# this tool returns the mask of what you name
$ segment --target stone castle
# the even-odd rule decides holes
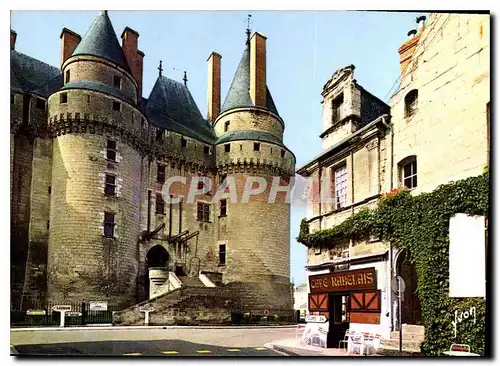
[[[284,122],[278,112],[266,83],[266,37],[257,32],[248,35],[242,57],[225,100],[221,107],[221,56],[214,52],[208,58],[208,117],[203,118],[186,84],[168,78],[160,73],[148,98],[143,97],[142,86],[144,53],[138,49],[139,33],[127,27],[123,31],[120,45],[107,12],[102,11],[83,38],[65,27],[61,34],[61,66],[56,68],[15,50],[16,32],[11,32],[11,307],[27,309],[44,302],[107,301],[123,309],[178,287],[202,286],[227,288],[243,307],[261,309],[291,309],[290,258],[290,207],[280,193],[273,204],[257,195],[247,203],[212,199],[219,185],[233,177],[239,198],[249,176],[259,176],[271,180],[277,176],[286,182],[295,172],[295,156],[283,143]],[[209,192],[197,195],[192,203],[186,201],[189,185],[173,185],[169,193],[176,203],[164,202],[163,183],[170,178],[181,176],[189,181],[194,177],[208,177],[215,183]]]

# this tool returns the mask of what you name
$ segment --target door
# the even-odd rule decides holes
[[[349,327],[348,294],[342,294],[336,295],[330,294],[328,299],[329,305],[329,330],[327,340],[327,348],[338,348],[339,342],[340,340],[344,339],[345,333]]]

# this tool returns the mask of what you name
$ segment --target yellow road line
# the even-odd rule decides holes
[[[139,356],[143,354],[140,353],[128,353],[124,354],[124,356]]]
[[[162,353],[162,354],[171,355],[178,354],[178,352],[176,351],[165,351],[163,352]]]
[[[261,350],[267,350],[267,348],[265,347],[256,347],[253,349],[258,350],[260,351]]]
[[[227,349],[228,352],[238,352],[242,350],[239,349]]]
[[[211,353],[211,351],[209,350],[197,350],[197,353],[204,354]]]

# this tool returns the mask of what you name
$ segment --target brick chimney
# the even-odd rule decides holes
[[[221,95],[220,91],[221,83],[221,55],[215,52],[212,52],[207,61],[208,61],[208,106],[207,119],[212,122],[214,122],[220,113],[221,103]]]
[[[11,50],[15,50],[15,46],[17,35],[17,33],[11,29],[10,34],[10,48]]]
[[[121,37],[122,39],[122,48],[132,73],[132,75],[138,83],[138,102],[142,97],[142,89],[143,67],[143,61],[144,53],[138,49],[138,40],[139,34],[134,30],[128,27],[126,27],[122,33]]]
[[[250,39],[250,96],[255,106],[267,107],[266,78],[266,37],[258,32],[255,32]]]
[[[67,28],[63,28],[60,36],[61,40],[61,66],[72,54],[78,45],[81,40],[81,36]]]
[[[417,32],[414,28],[407,33],[409,38],[398,50],[400,56],[401,74],[404,74],[408,65],[409,64],[416,49],[422,32],[417,33]]]

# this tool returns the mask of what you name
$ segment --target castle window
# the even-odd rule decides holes
[[[224,127],[224,132],[227,132],[229,129],[230,121],[226,121]]]
[[[67,93],[61,93],[60,96],[60,104],[66,104],[68,99],[67,98]]]
[[[159,164],[157,166],[157,182],[163,184],[165,181],[165,165]]]
[[[210,147],[208,146],[204,146],[204,155],[209,155],[210,153]]]
[[[87,104],[90,104],[91,100],[91,96],[89,95],[87,95]]]
[[[335,123],[341,120],[341,110],[343,102],[344,102],[343,93],[342,93],[332,101],[332,123]]]
[[[47,229],[51,228],[50,227],[50,220],[47,220]]]
[[[108,160],[116,162],[116,141],[111,140],[107,140],[107,144],[106,157]]]
[[[415,89],[407,93],[407,94],[404,99],[405,105],[405,117],[407,118],[413,116],[416,112],[418,105],[418,91],[419,90]]]
[[[15,94],[11,93],[10,96],[10,100],[11,104],[14,104],[15,102]]]
[[[113,84],[115,88],[121,89],[121,77],[118,76],[114,76],[113,80]]]
[[[164,131],[160,129],[161,130],[157,130],[156,135],[156,141],[158,142],[162,142],[163,140]]]
[[[118,111],[120,111],[121,107],[121,103],[116,101],[113,101],[113,110]]]
[[[165,203],[161,194],[157,194],[156,197],[156,213],[159,214],[165,214]]]
[[[187,140],[185,138],[181,138],[181,148],[186,148],[187,144]]]
[[[281,157],[284,158],[285,156],[285,150],[281,150]]]
[[[115,214],[113,213],[105,212],[104,215],[104,236],[113,238],[114,237],[115,219]]]
[[[230,144],[226,144],[225,146],[224,144],[224,149],[226,153],[230,152]]]
[[[219,265],[221,265],[221,266],[226,264],[226,245],[224,244],[220,244],[219,247]]]
[[[398,164],[399,166],[401,181],[401,185],[402,185],[410,189],[417,187],[417,163],[416,156],[412,155],[404,159]]]
[[[144,129],[145,127],[145,121],[143,117],[141,117],[141,128]]]
[[[50,196],[51,192],[51,186],[48,186],[48,193]]]
[[[346,165],[344,165],[339,167],[334,170],[334,188],[335,206],[335,210],[346,206],[347,202],[347,172]]]
[[[260,143],[254,143],[254,151],[260,151]]]
[[[36,98],[36,108],[39,109],[45,110],[46,106],[46,104],[45,100],[40,98]]]
[[[227,210],[227,201],[226,199],[222,199],[220,202],[220,216],[226,216]]]
[[[197,219],[198,221],[209,222],[210,212],[210,205],[207,203],[198,202],[197,209]]]
[[[70,70],[67,70],[65,74],[65,83],[68,83],[70,80]]]
[[[221,174],[219,178],[219,185],[222,185],[225,180],[226,180],[227,176],[227,174]]]
[[[116,177],[112,175],[108,174],[106,174],[105,179],[105,194],[110,196],[114,196],[115,195],[116,183]]]

